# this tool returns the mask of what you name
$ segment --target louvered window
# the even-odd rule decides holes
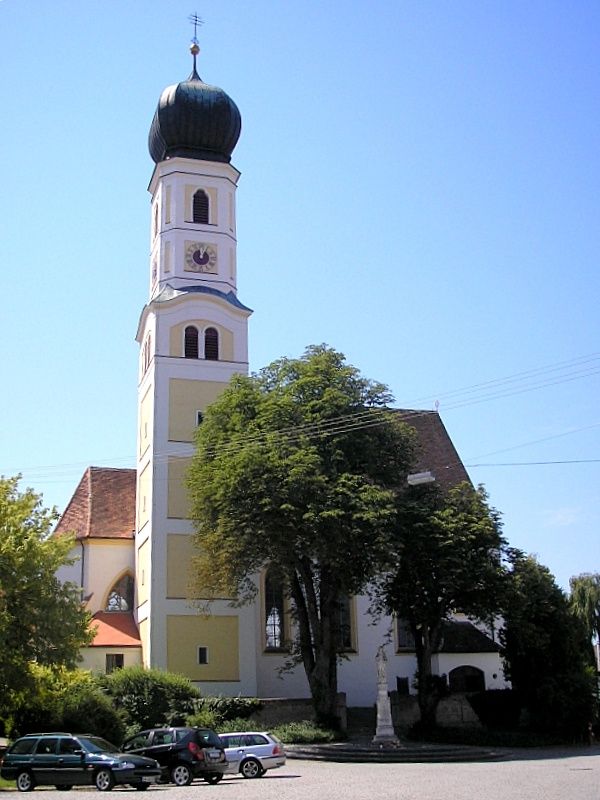
[[[184,354],[186,358],[199,358],[198,335],[198,330],[193,326],[189,326],[185,328],[184,345]]]
[[[203,190],[199,190],[194,194],[193,201],[193,223],[209,224],[209,199],[207,194]]]
[[[207,328],[205,332],[204,355],[205,359],[210,360],[219,360],[219,344],[218,333],[215,328]]]

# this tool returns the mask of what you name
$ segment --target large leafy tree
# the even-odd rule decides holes
[[[93,638],[88,626],[89,616],[82,606],[78,587],[72,584],[61,584],[54,573],[68,561],[68,555],[73,543],[70,537],[51,537],[51,531],[56,518],[56,513],[43,507],[41,497],[30,489],[20,492],[18,488],[18,477],[0,479],[0,712],[5,712],[27,685],[29,664],[34,661],[41,665],[74,667],[81,647]]]
[[[576,615],[584,624],[590,641],[600,642],[600,573],[585,573],[570,578],[570,597],[572,609]]]
[[[438,676],[432,675],[432,657],[441,644],[444,623],[457,612],[488,621],[499,611],[505,572],[503,554],[506,544],[502,535],[499,514],[489,506],[484,489],[464,482],[445,492],[435,484],[412,486],[398,496],[398,511],[393,532],[392,559],[377,583],[376,607],[394,613],[409,626],[414,639],[417,662],[417,687],[422,727],[431,728],[435,725],[436,709],[444,688]]]
[[[336,723],[337,661],[341,648],[340,609],[342,597],[362,591],[387,557],[390,528],[395,515],[394,488],[404,482],[413,455],[413,431],[384,407],[392,398],[384,385],[367,380],[337,352],[324,345],[310,347],[300,359],[279,359],[253,377],[237,377],[208,411],[200,428],[189,480],[196,529],[195,590],[202,597],[227,594],[242,602],[253,597],[257,590],[255,576],[264,566],[276,566],[292,604],[297,634],[291,654],[304,665],[318,720],[332,724]]]
[[[573,737],[583,737],[593,716],[594,673],[586,627],[572,610],[569,599],[557,584],[549,570],[531,557],[514,550],[506,606],[504,611],[505,627],[501,632],[507,676],[521,696],[522,705],[526,709],[531,727],[542,732],[554,732]]]

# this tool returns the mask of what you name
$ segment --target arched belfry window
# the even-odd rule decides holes
[[[284,595],[283,584],[280,578],[272,570],[268,570],[265,576],[264,593],[265,637],[265,649],[270,650],[277,650],[284,648]]]
[[[208,360],[219,360],[219,338],[218,331],[214,328],[211,327],[206,329],[204,339],[204,357]]]
[[[198,190],[193,197],[193,223],[209,224],[209,199],[207,194],[202,190]]]
[[[185,328],[184,339],[184,354],[185,358],[199,358],[199,344],[198,329],[193,326],[188,326]]]
[[[105,610],[109,612],[113,612],[132,611],[134,604],[134,581],[131,575],[124,575],[115,583],[109,593]]]

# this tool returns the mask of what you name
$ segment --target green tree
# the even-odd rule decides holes
[[[277,567],[293,607],[296,635],[291,652],[292,661],[304,665],[318,721],[336,725],[337,664],[340,647],[340,604],[344,596],[361,592],[387,556],[389,530],[395,514],[393,487],[403,484],[413,456],[413,432],[393,413],[382,410],[392,398],[384,385],[367,380],[336,351],[324,345],[309,347],[300,359],[279,359],[253,377],[237,377],[208,411],[198,432],[197,449],[189,474],[193,518],[196,524],[195,595],[204,598],[230,596],[243,603],[256,595],[255,574],[268,565]]]
[[[570,597],[572,609],[585,626],[589,640],[600,642],[600,573],[586,573],[571,577],[570,582],[571,593]]]
[[[41,497],[29,489],[19,493],[17,477],[0,479],[0,715],[5,714],[30,679],[28,667],[34,661],[41,665],[74,667],[81,647],[91,641],[92,635],[89,629],[89,615],[82,606],[79,588],[70,583],[62,584],[55,575],[59,567],[68,563],[73,541],[70,537],[52,537],[51,532],[57,513],[43,507]]]
[[[417,663],[417,687],[422,726],[427,730],[435,726],[436,709],[444,689],[443,681],[432,673],[432,656],[440,646],[444,623],[457,612],[488,621],[499,611],[505,572],[503,554],[506,544],[502,535],[499,513],[488,506],[486,493],[482,487],[475,489],[467,481],[445,492],[431,484],[410,487],[399,495],[397,516],[393,536],[393,558],[377,583],[376,608],[392,612],[409,625],[414,638]]]
[[[586,735],[588,723],[592,720],[594,689],[589,643],[585,626],[573,612],[567,596],[556,583],[550,571],[531,557],[514,550],[506,607],[504,613],[505,626],[501,633],[507,676],[521,696],[521,702],[527,712],[530,727],[541,732],[554,732],[570,738],[580,738]]]

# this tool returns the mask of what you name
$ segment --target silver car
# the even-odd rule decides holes
[[[246,778],[261,778],[266,770],[283,766],[286,762],[286,754],[282,742],[270,732],[235,732],[219,734],[225,750],[225,755],[233,771],[239,771]]]

